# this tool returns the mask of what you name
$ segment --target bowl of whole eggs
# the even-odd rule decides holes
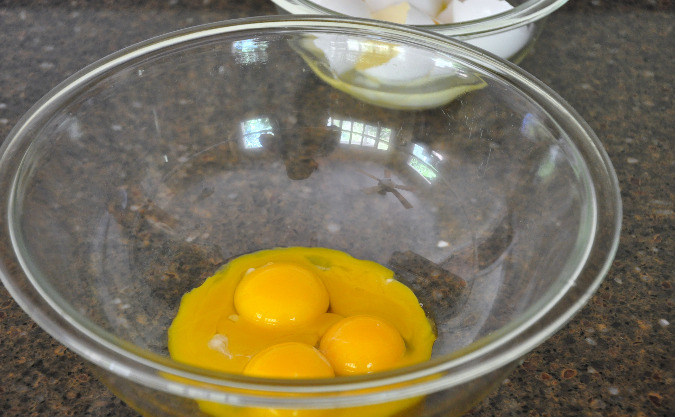
[[[281,11],[296,14],[343,15],[361,18],[368,18],[415,26],[464,41],[512,62],[519,62],[527,53],[541,31],[544,19],[567,2],[567,0],[314,0],[272,0]]]
[[[178,31],[126,48],[79,71],[42,98],[14,127],[0,149],[0,278],[15,299],[45,331],[90,362],[94,373],[113,391],[144,416],[251,417],[294,416],[428,417],[461,415],[488,394],[530,350],[542,343],[581,309],[607,273],[617,247],[621,214],[617,178],[597,137],[573,109],[542,83],[515,66],[467,44],[423,30],[367,19],[287,15],[222,22]]]

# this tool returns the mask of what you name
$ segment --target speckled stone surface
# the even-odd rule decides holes
[[[606,279],[588,305],[566,326],[527,357],[498,389],[470,412],[470,416],[672,416],[674,412],[673,288],[675,184],[675,103],[675,8],[670,0],[572,0],[549,19],[542,36],[521,66],[553,88],[585,118],[604,144],[617,170],[624,205],[623,230],[617,257]],[[32,104],[70,74],[91,62],[125,46],[176,29],[230,18],[277,13],[271,2],[262,0],[64,1],[28,1],[0,0],[0,142]],[[97,381],[80,358],[48,336],[19,307],[0,287],[0,416],[54,416],[129,417],[138,415]]]

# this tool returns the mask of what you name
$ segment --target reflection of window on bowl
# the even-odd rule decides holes
[[[329,126],[335,126],[340,128],[340,145],[359,146],[384,151],[389,150],[394,138],[394,131],[390,128],[355,120],[349,120],[333,117],[329,117],[327,124]],[[421,144],[412,144],[412,153],[408,159],[407,165],[419,174],[430,184],[437,176],[437,171],[436,166],[443,158],[443,156]]]
[[[269,134],[274,135],[274,130],[269,118],[265,117],[261,117],[243,121],[241,124],[243,147],[246,149],[262,148],[262,144],[259,137],[264,134]]]
[[[370,147],[375,149],[384,150],[388,150],[393,134],[392,129],[388,128],[356,121],[340,119],[329,117],[327,126],[336,126],[341,129],[340,144],[359,145],[365,147]]]
[[[435,166],[439,161],[443,159],[441,155],[433,151],[429,151],[425,146],[418,144],[414,144],[412,154],[408,161],[408,165],[421,175],[427,182],[431,183],[437,176],[437,171]]]
[[[269,46],[269,42],[255,39],[245,39],[243,40],[233,42],[231,50],[238,63],[243,64],[251,64],[268,62],[268,54],[267,50]]]

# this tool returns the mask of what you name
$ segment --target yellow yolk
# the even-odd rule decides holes
[[[372,316],[359,315],[348,317],[334,324],[323,336],[320,343],[320,349],[329,361],[337,375],[352,375],[369,373],[386,370],[396,366],[405,354],[406,348],[405,343],[398,331],[392,326],[382,320]]]
[[[295,265],[282,263],[272,263],[253,270],[245,275],[239,284],[234,294],[234,304],[237,311],[242,318],[256,324],[273,327],[295,325],[308,323],[327,311],[329,304],[329,298],[326,288],[320,279],[310,271]]]
[[[372,372],[418,363],[429,359],[435,338],[432,327],[413,291],[395,279],[393,271],[377,263],[356,259],[345,253],[331,249],[294,247],[260,251],[235,258],[196,288],[184,295],[168,333],[169,353],[175,361],[211,370],[268,378],[323,378]],[[341,409],[302,410],[242,407],[199,400],[198,405],[203,412],[214,417],[269,417],[273,416],[316,417],[389,417],[418,403],[419,397],[389,403]]]
[[[293,342],[288,342],[269,347],[255,355],[246,366],[243,371],[245,375],[275,378],[324,378],[333,377],[335,374],[328,360],[314,347],[303,343]]]

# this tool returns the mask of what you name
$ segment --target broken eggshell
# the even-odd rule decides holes
[[[293,14],[335,14],[389,21],[394,23],[421,26],[425,29],[460,40],[485,50],[504,59],[517,63],[524,57],[540,31],[541,26],[537,21],[541,19],[564,4],[568,0],[543,0],[512,5],[506,0],[321,0],[272,0],[280,10]]]
[[[318,77],[333,87],[367,103],[386,108],[406,110],[435,108],[448,103],[468,92],[482,88],[487,85],[481,78],[465,70],[455,62],[432,57],[424,53],[422,49],[371,40],[360,41],[356,44],[346,36],[341,38],[335,35],[326,36],[318,33],[294,41],[292,45]]]

